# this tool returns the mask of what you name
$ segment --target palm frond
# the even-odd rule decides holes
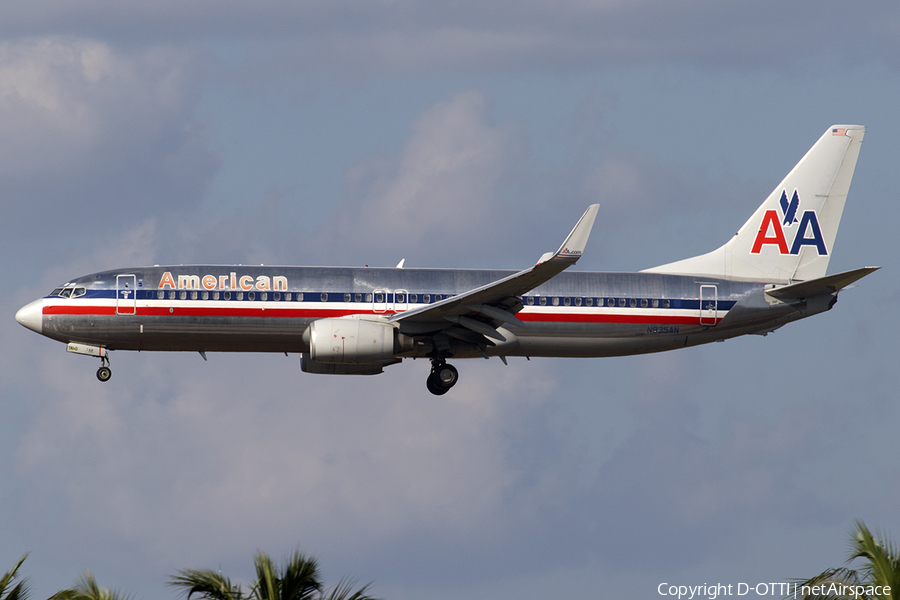
[[[864,573],[866,582],[875,586],[890,586],[900,594],[900,555],[892,542],[882,534],[879,539],[874,536],[861,520],[856,520],[856,530],[851,543],[851,550],[848,562],[858,558],[863,558],[867,561],[860,571]]]
[[[118,591],[100,587],[96,580],[90,571],[86,571],[78,580],[70,592],[69,600],[133,600],[133,596]]]
[[[277,569],[270,556],[259,550],[254,562],[257,576],[257,579],[251,592],[251,596],[255,596],[258,600],[279,600],[279,579]]]
[[[194,594],[198,594],[203,598],[209,600],[242,600],[241,589],[239,585],[233,585],[229,578],[209,569],[200,570],[190,569],[179,570],[177,575],[170,577],[169,585],[186,589],[187,600]]]
[[[830,569],[812,578],[805,580],[794,580],[793,593],[787,597],[796,600],[900,600],[900,558],[894,545],[883,536],[878,540],[861,521],[857,519],[850,543],[850,550],[847,563],[851,563],[857,559],[864,559],[864,563],[857,568],[845,567]],[[860,589],[864,590],[862,594],[856,595]],[[817,590],[818,594],[813,594],[811,590]]]
[[[25,579],[7,591],[7,589],[17,577],[17,572],[29,554],[26,553],[10,571],[6,572],[0,580],[0,600],[25,600],[28,595],[28,589]]]
[[[367,584],[356,590],[352,589],[357,585],[357,580],[351,580],[344,578],[339,581],[337,585],[333,588],[327,596],[323,596],[321,600],[379,600],[367,594],[367,592],[372,583]]]
[[[281,600],[309,600],[315,597],[323,588],[317,560],[304,554],[296,549],[287,562],[280,576]]]

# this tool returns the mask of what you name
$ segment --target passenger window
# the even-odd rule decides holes
[[[582,304],[582,298],[578,297],[574,300],[575,306],[581,306]]]
[[[435,297],[435,301],[437,302],[441,300],[442,298],[440,294],[436,294]]]
[[[534,298],[533,296],[529,296],[528,298],[527,296],[527,304],[530,305],[534,305]]]
[[[304,297],[304,295],[302,292],[298,292],[295,296],[296,301],[300,302],[303,301]]]
[[[375,302],[379,303],[383,303],[384,301],[384,295],[385,294],[379,293],[375,295]]]
[[[361,293],[357,293],[354,295],[354,299],[357,303],[362,301],[362,295]]]
[[[268,297],[268,296],[267,292],[262,292],[261,291],[260,298],[263,301],[267,301]]]
[[[186,300],[187,296],[187,292],[185,291],[180,291],[179,294],[179,299],[184,300]]]
[[[229,291],[225,291],[224,294],[224,299],[226,300],[230,300],[231,298],[231,292]]]
[[[212,299],[215,300],[219,300],[220,298],[220,292],[218,291],[214,291],[212,294]]]
[[[168,293],[168,299],[170,300],[174,300],[176,297],[176,293],[174,290],[170,290]]]
[[[564,305],[566,306],[570,306],[571,304],[571,298],[567,297],[565,298],[564,299]]]
[[[240,291],[236,293],[236,299],[240,301],[241,299],[242,301],[244,297],[244,293],[241,291]]]
[[[593,304],[593,298],[586,298],[585,301],[585,305],[588,306],[592,306]]]
[[[631,298],[629,302],[630,307],[634,308],[635,307],[637,306],[637,302],[636,299]]]
[[[191,299],[193,300],[197,300],[198,298],[198,292],[196,291],[192,291],[191,294]]]
[[[641,299],[641,307],[643,308],[647,308],[648,306],[648,300],[646,299]]]
[[[368,302],[372,302],[373,300],[373,294],[371,293],[367,293],[365,296],[365,301]]]
[[[559,306],[559,298],[557,297],[553,297],[552,300],[552,305],[555,306]]]
[[[409,302],[412,303],[416,303],[417,301],[417,294],[410,294],[409,297]]]
[[[279,292],[274,292],[273,295],[273,300],[276,301],[280,301],[281,299],[281,293]]]
[[[424,294],[423,297],[423,302],[426,303],[430,303],[431,301],[431,295],[429,294]]]
[[[255,300],[256,297],[255,292],[248,292],[248,300]]]
[[[351,302],[351,294],[349,293],[345,293],[344,296],[344,302]]]
[[[157,298],[161,300],[164,299],[165,295],[165,293],[163,290],[159,290],[157,293]]]
[[[652,307],[654,308],[658,308],[659,304],[659,300],[657,299],[653,299],[652,302]]]
[[[663,300],[663,308],[669,308],[670,306],[670,302],[668,299],[664,299],[666,300]]]
[[[405,303],[406,299],[405,294],[396,294],[396,300],[394,300],[398,303]]]
[[[541,297],[540,296],[539,303],[542,306],[546,306],[547,302],[547,298],[545,297]]]
[[[320,301],[323,302],[327,302],[328,300],[328,293],[323,292],[323,293],[320,294]]]
[[[625,307],[626,305],[626,299],[622,298],[623,299],[619,299],[618,303],[619,307]]]

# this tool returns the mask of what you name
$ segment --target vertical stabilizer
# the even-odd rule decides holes
[[[704,275],[737,279],[786,283],[824,277],[827,268],[865,130],[862,125],[834,125],[827,130],[726,245],[710,253],[645,270],[645,272]]]

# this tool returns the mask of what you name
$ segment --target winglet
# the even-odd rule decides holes
[[[577,260],[582,254],[585,248],[597,214],[599,209],[599,204],[594,204],[589,206],[568,236],[556,252],[557,253],[545,253],[537,263],[541,264],[553,258],[565,258]]]

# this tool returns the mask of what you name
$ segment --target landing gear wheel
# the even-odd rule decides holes
[[[426,386],[429,392],[435,395],[442,395],[448,392],[449,388],[442,386],[439,380],[433,372],[428,377],[426,381]]]
[[[102,382],[106,382],[110,379],[112,374],[111,369],[107,366],[101,366],[97,371],[96,375],[98,379]]]
[[[426,381],[426,387],[433,395],[442,395],[448,392],[458,381],[459,377],[458,370],[453,366],[445,363],[442,358],[432,360],[432,369]]]

